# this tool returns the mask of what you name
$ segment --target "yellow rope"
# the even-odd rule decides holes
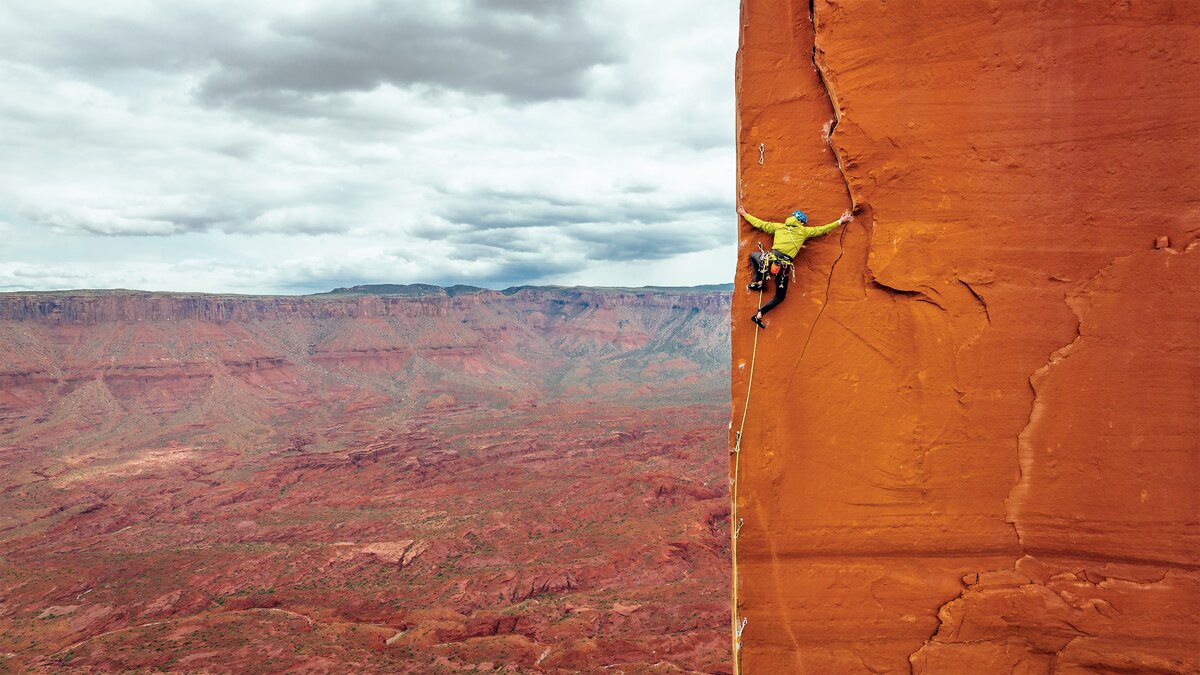
[[[737,501],[741,443],[748,410],[756,360],[758,336],[760,328],[756,325],[747,389],[739,429],[735,438],[733,475],[730,492],[731,498],[730,528],[731,538],[732,580],[731,642],[732,652],[732,675],[740,675],[740,635],[745,626],[745,618],[739,623],[739,585],[737,551],[737,541],[741,527],[737,514]],[[762,305],[763,288],[759,287],[758,307]]]

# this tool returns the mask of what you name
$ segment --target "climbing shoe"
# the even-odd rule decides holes
[[[764,324],[760,315],[756,313],[756,314],[751,317],[751,320],[756,324],[762,329],[765,329],[765,324]]]
[[[753,282],[748,284],[747,288],[752,291],[762,290],[763,286],[762,282]]]

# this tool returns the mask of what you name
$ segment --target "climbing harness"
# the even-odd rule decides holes
[[[770,266],[769,270],[772,275],[778,276],[781,272],[786,275],[790,273],[794,279],[794,260],[784,255],[773,250],[768,255]]]
[[[755,290],[763,290],[761,285],[765,282],[768,276],[777,276],[782,272],[786,274],[791,274],[793,283],[795,281],[794,268],[794,259],[773,249],[769,252],[764,250],[761,242],[757,242],[759,254],[759,265],[757,271],[760,281],[750,287]]]
[[[744,521],[738,517],[737,502],[741,444],[748,411],[756,361],[759,329],[755,329],[755,334],[746,393],[739,428],[735,436],[735,443],[731,453],[733,457],[733,472],[730,491],[731,498],[730,519],[731,553],[733,583],[732,581],[731,639],[733,662],[733,675],[740,675],[740,660],[741,636],[748,622],[747,618],[739,616],[739,587],[737,543]],[[761,307],[763,291],[760,286],[758,303]]]
[[[789,258],[783,254],[773,250],[764,254],[761,259],[761,264],[759,268],[759,276],[764,282],[768,276],[778,277],[779,274],[790,275],[793,282],[795,281],[794,260]]]

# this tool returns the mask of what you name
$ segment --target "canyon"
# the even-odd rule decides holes
[[[737,73],[738,195],[748,212],[774,221],[801,207],[823,224],[852,209],[855,221],[802,250],[788,299],[758,332],[748,319],[760,297],[744,290],[749,271],[740,266],[733,305],[731,472],[737,471],[733,646],[743,673],[955,673],[1200,672],[1200,195],[1200,6],[1187,2],[916,2],[743,0]],[[739,263],[764,240],[744,222],[740,225]]]
[[[414,286],[353,288],[316,296],[232,296],[103,291],[0,294],[0,672],[30,671],[569,672],[617,667],[648,672],[727,671],[728,506],[723,439],[728,422],[729,290],[530,288],[502,291]]]

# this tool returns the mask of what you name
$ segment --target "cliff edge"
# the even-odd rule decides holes
[[[738,192],[747,211],[775,221],[799,207],[823,224],[850,207],[858,217],[844,229],[808,243],[798,259],[790,295],[756,337],[746,255],[767,239],[741,221],[733,308],[732,449],[745,412],[738,461],[736,614],[742,672],[764,672],[1200,672],[1200,302],[1200,96],[1200,6],[1192,2],[920,2],[743,0],[737,75]]]

